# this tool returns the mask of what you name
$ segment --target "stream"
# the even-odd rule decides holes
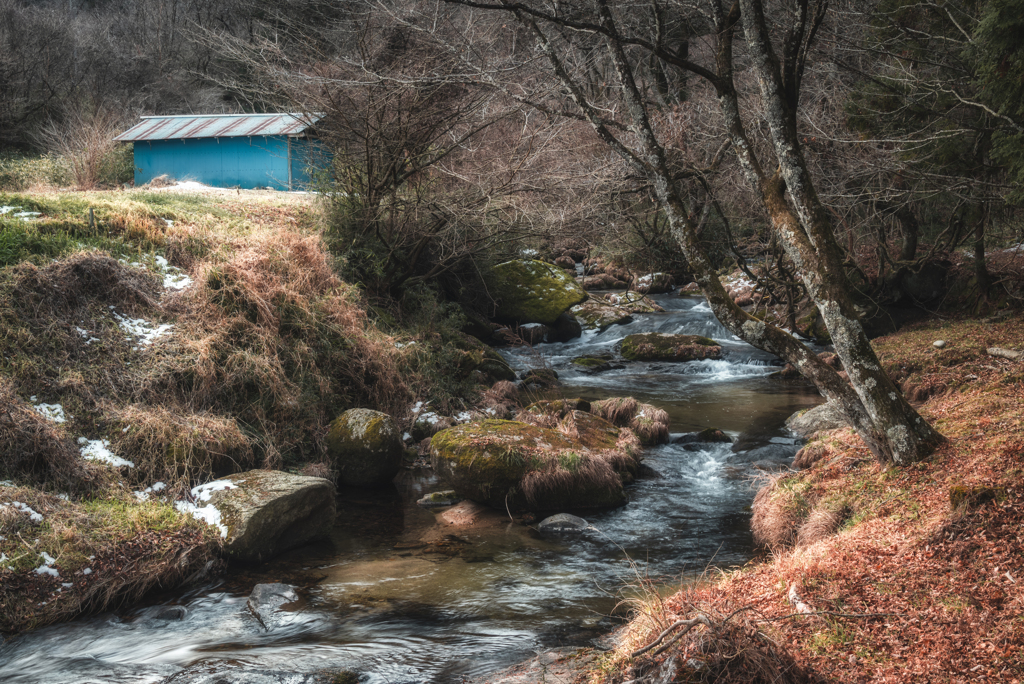
[[[26,633],[0,645],[0,681],[14,684],[157,683],[187,667],[298,672],[350,669],[370,684],[463,681],[529,658],[540,648],[590,645],[619,626],[643,578],[674,586],[709,567],[741,566],[755,554],[749,529],[749,509],[758,473],[786,465],[799,447],[783,425],[789,414],[822,402],[814,388],[802,381],[772,379],[773,357],[741,342],[718,323],[703,298],[668,295],[653,297],[667,312],[635,316],[633,323],[590,332],[571,342],[501,350],[518,371],[545,365],[560,374],[562,396],[590,399],[630,395],[668,411],[673,435],[714,427],[729,433],[734,444],[666,445],[646,449],[644,461],[663,477],[639,480],[628,488],[630,504],[615,510],[583,515],[597,531],[583,538],[544,540],[530,528],[508,522],[469,529],[440,530],[434,513],[415,505],[422,495],[442,488],[429,470],[402,471],[393,490],[340,492],[334,535],[327,541],[295,551],[253,570],[234,570],[216,582],[189,591],[148,596],[144,605]],[[622,363],[622,367],[593,375],[573,368],[572,357],[612,352],[625,335],[649,331],[706,335],[723,344],[723,360],[684,363]],[[254,584],[279,581],[297,586],[299,597],[268,631],[246,610],[246,600]]]

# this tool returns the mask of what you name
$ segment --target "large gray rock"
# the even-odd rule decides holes
[[[830,402],[818,406],[802,413],[793,414],[786,422],[787,429],[803,437],[808,438],[816,432],[848,426],[846,418],[834,403]]]
[[[327,451],[334,464],[342,483],[356,487],[376,487],[385,485],[391,482],[400,469],[404,452],[400,431],[392,418],[384,413],[368,409],[351,409],[332,422],[326,440]]]
[[[333,525],[336,511],[334,486],[326,479],[292,474],[274,470],[253,470],[210,483],[193,491],[200,491],[200,505],[206,502],[216,508],[226,529],[225,553],[232,559],[243,562],[261,562],[288,550],[328,535]]]

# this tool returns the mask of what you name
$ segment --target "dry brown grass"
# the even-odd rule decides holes
[[[620,633],[620,644],[603,666],[614,674],[599,681],[617,683],[628,681],[677,681],[734,684],[809,684],[815,681],[796,661],[792,653],[773,627],[759,621],[757,614],[731,603],[726,593],[715,589],[715,578],[706,575],[685,584],[679,592],[665,599],[647,580],[640,580],[639,598],[627,601],[634,605],[634,616],[627,628]],[[697,623],[688,629],[686,623]]]
[[[0,567],[0,632],[14,632],[68,619],[83,613],[103,611],[137,600],[154,587],[168,587],[204,577],[214,568],[221,537],[209,527],[189,517],[178,515],[168,503],[136,501],[130,492],[114,493],[103,499],[68,500],[27,487],[0,486],[0,503],[16,501],[26,504],[44,518],[38,522],[10,507],[0,509],[0,555],[7,557]],[[44,552],[51,556],[59,577],[36,573]]]
[[[251,439],[242,432],[234,419],[210,413],[189,413],[175,406],[133,404],[122,408],[108,411],[115,427],[112,443],[116,453],[130,454],[135,466],[134,477],[141,482],[161,481],[191,483],[209,480],[214,475],[242,471],[255,466],[255,455]]]
[[[629,422],[628,425],[637,436],[642,444],[652,445],[669,443],[669,426],[670,420],[667,412],[649,404],[639,403],[635,414]]]
[[[246,240],[246,244],[224,262],[202,264],[197,273],[197,283],[183,303],[190,311],[179,354],[165,356],[147,382],[146,394],[154,401],[170,389],[186,404],[203,410],[234,413],[241,422],[260,435],[259,446],[265,455],[285,454],[286,459],[315,457],[319,448],[314,439],[341,412],[354,406],[371,406],[389,413],[398,413],[408,398],[400,367],[401,356],[387,338],[375,332],[355,299],[356,293],[335,276],[328,254],[319,238],[283,229]]]
[[[639,402],[632,397],[616,397],[594,402],[591,406],[591,413],[599,416],[617,426],[622,427],[628,426],[638,411]]]
[[[176,266],[187,268],[195,283],[183,292],[164,291],[159,278],[147,269],[129,266],[101,252],[80,252],[41,267],[27,262],[0,272],[0,348],[13,395],[61,403],[74,420],[64,428],[76,435],[109,438],[118,454],[141,465],[125,475],[143,485],[159,478],[186,486],[212,474],[260,465],[274,467],[321,460],[321,438],[331,420],[348,408],[364,405],[399,414],[409,396],[403,376],[409,372],[401,352],[368,322],[356,291],[336,278],[331,257],[319,237],[295,227],[266,227],[248,232],[216,234],[210,226],[178,221],[172,229],[142,204],[128,203],[104,218],[104,230],[133,235],[168,230],[159,236]],[[173,331],[148,347],[128,341],[109,307],[119,315],[173,325]],[[56,440],[43,438],[55,429],[27,414],[35,432],[24,436],[38,447],[24,453],[40,456],[43,443],[54,445],[52,460],[66,464],[76,448],[61,454]],[[267,225],[288,220],[280,211],[260,207],[254,213],[267,213]]]
[[[77,446],[59,425],[41,416],[17,395],[12,384],[8,379],[0,377],[0,432],[0,479],[17,479],[40,484],[50,483],[64,491],[80,493],[101,488],[110,481],[104,470],[81,459]]]
[[[796,542],[798,529],[809,513],[809,505],[804,493],[807,489],[790,476],[783,475],[769,477],[765,485],[759,489],[752,504],[751,529],[756,543],[772,549],[780,549],[791,546]]]
[[[515,383],[505,380],[500,380],[495,383],[483,393],[481,400],[481,404],[486,407],[510,407],[518,405],[520,398],[520,392],[518,387]]]
[[[580,492],[613,492],[621,486],[620,478],[610,462],[601,455],[581,450],[544,454],[545,461],[525,476],[520,485],[523,494],[531,506],[554,502],[556,507],[571,508],[585,508],[595,505],[599,507],[603,502],[594,502],[580,498]]]
[[[808,546],[835,534],[846,520],[851,516],[852,512],[848,506],[834,502],[823,502],[815,506],[804,521],[798,527],[796,537],[796,546]]]

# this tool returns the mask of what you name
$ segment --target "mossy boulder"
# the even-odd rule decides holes
[[[694,335],[678,335],[658,333],[643,333],[627,336],[622,343],[622,356],[630,360],[639,361],[662,361],[685,362],[704,359],[721,359],[721,347],[712,339]]]
[[[542,369],[531,369],[521,374],[520,378],[523,382],[523,386],[532,386],[538,389],[547,389],[559,386],[558,375],[554,370],[540,368]]]
[[[252,470],[198,487],[197,507],[212,506],[219,512],[221,522],[226,528],[224,552],[232,560],[249,563],[260,562],[329,534],[335,519],[335,489],[329,480],[270,470]]]
[[[514,381],[516,377],[515,373],[504,359],[501,354],[478,339],[467,334],[457,335],[452,341],[452,345],[460,352],[457,363],[458,371],[461,377],[467,377],[477,371],[492,383],[501,380]]]
[[[439,433],[431,439],[431,460],[435,471],[458,495],[500,510],[521,511],[536,511],[613,508],[626,502],[621,479],[610,461],[556,430],[516,421],[486,420],[458,426]]]
[[[401,467],[404,450],[400,431],[392,418],[382,412],[361,408],[348,410],[332,422],[326,440],[327,452],[339,474],[339,481],[345,485],[357,487],[378,487],[390,483]]]
[[[732,438],[719,429],[710,427],[694,433],[687,433],[679,436],[672,440],[673,444],[724,443],[732,443]]]
[[[1006,498],[1007,492],[1006,488],[986,486],[968,486],[958,485],[950,488],[949,493],[951,508],[956,509],[961,508],[970,509],[977,508],[986,504],[999,501]]]
[[[508,322],[554,325],[560,314],[589,298],[586,292],[561,268],[537,260],[514,260],[494,266],[490,275],[491,292],[498,293],[499,299],[495,318]]]
[[[609,370],[615,367],[611,362],[614,357],[608,353],[608,355],[592,356],[585,356],[573,358],[571,363],[580,370],[590,373],[596,373]]]
[[[602,331],[613,325],[631,323],[634,317],[627,311],[614,305],[596,300],[589,300],[581,304],[572,307],[571,311],[584,327],[591,329],[597,329]]]

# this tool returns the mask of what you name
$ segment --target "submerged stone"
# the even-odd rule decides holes
[[[454,490],[444,490],[446,491],[432,492],[417,500],[417,505],[426,508],[440,508],[454,505],[463,500]]]
[[[384,413],[368,409],[351,409],[332,422],[326,440],[327,452],[339,474],[339,481],[346,485],[357,487],[377,487],[390,483],[401,467],[404,449],[401,439],[401,432],[391,417]]]
[[[584,519],[574,515],[565,513],[560,513],[548,517],[541,521],[537,526],[538,532],[544,536],[574,536],[582,534],[590,527],[589,523]]]
[[[278,615],[279,609],[284,605],[298,600],[298,596],[292,586],[279,583],[268,583],[266,584],[259,584],[254,587],[247,601],[247,607],[250,612],[263,627],[269,631],[280,623],[282,616]]]

